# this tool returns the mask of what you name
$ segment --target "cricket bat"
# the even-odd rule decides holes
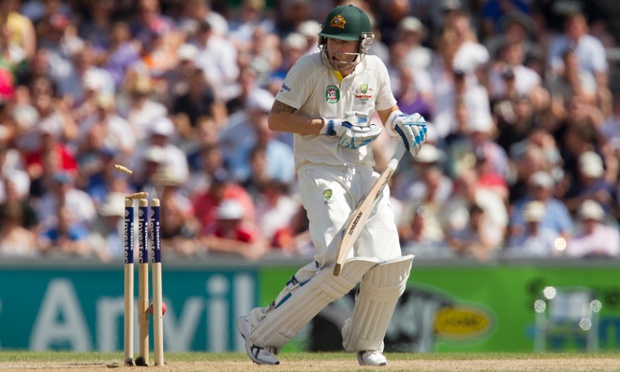
[[[333,271],[334,277],[339,275],[353,245],[359,236],[374,207],[376,201],[380,196],[388,183],[397,167],[400,160],[406,151],[404,143],[400,142],[394,154],[377,180],[372,186],[366,195],[361,201],[357,207],[349,217],[346,223],[337,236],[339,240],[337,246],[337,254],[336,263]]]

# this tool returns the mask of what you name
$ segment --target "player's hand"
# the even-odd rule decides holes
[[[370,124],[365,126],[352,126],[346,130],[344,134],[341,137],[339,144],[339,146],[351,149],[356,149],[360,147],[365,146],[369,144],[380,135],[382,131],[382,127],[374,124]]]
[[[328,118],[324,119],[324,125],[320,133],[329,136],[336,136],[341,138],[339,145],[346,148],[355,149],[366,145],[370,143],[379,136],[382,130],[381,126],[369,123],[369,117],[366,113],[360,112],[346,112],[346,119],[334,119]]]
[[[388,132],[391,136],[400,138],[404,143],[408,151],[413,155],[417,155],[421,148],[422,144],[426,141],[427,131],[427,126],[424,118],[418,114],[407,115],[399,111],[394,111],[390,116],[387,124]]]

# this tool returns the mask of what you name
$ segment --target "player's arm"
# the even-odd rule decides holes
[[[319,134],[323,127],[324,123],[322,118],[309,118],[296,113],[297,109],[281,102],[282,101],[275,100],[268,118],[269,124],[269,128],[274,131],[295,133],[300,134]]]
[[[388,120],[392,112],[397,111],[399,110],[398,106],[395,105],[385,110],[377,110],[377,114],[378,114],[384,126],[388,124]]]
[[[368,114],[358,112],[346,112],[347,118],[310,118],[297,114],[295,108],[276,100],[269,115],[269,126],[271,130],[301,134],[316,134],[339,137],[338,145],[350,149],[356,149],[367,145],[377,138],[381,131],[381,127],[369,122]]]

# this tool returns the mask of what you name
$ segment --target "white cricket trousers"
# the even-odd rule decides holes
[[[339,167],[323,165],[308,164],[301,166],[298,172],[298,190],[309,219],[309,231],[313,242],[318,252],[315,258],[322,268],[335,263],[336,255],[336,247],[332,243],[344,224],[379,176],[370,166],[351,167],[343,166]],[[389,187],[386,187],[377,202],[352,251],[351,256],[373,257],[383,261],[401,257],[401,250],[394,215],[389,202],[390,198]]]
[[[270,306],[254,308],[250,313],[250,321],[254,327],[266,317],[269,310],[288,297],[299,283],[304,283],[313,278],[319,269],[334,264],[336,259],[336,250],[334,238],[345,224],[349,216],[360,202],[379,176],[370,166],[353,168],[344,166],[338,167],[312,164],[301,166],[298,172],[298,190],[309,219],[309,229],[312,240],[318,252],[314,261],[299,269],[294,276]],[[351,257],[372,257],[385,261],[401,257],[401,250],[393,212],[389,203],[390,198],[389,187],[385,187],[351,252]]]

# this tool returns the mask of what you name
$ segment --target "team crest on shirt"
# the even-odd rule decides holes
[[[356,88],[355,93],[355,103],[358,103],[365,104],[369,102],[373,96],[372,91],[374,90],[367,85],[369,84],[361,84]]]
[[[330,22],[330,27],[344,29],[347,22],[343,17],[343,16],[339,14],[335,16],[334,16]]]
[[[333,195],[333,193],[332,189],[327,189],[323,191],[323,196],[325,204],[327,204],[333,202],[331,199]]]
[[[327,103],[333,104],[338,102],[340,98],[340,91],[338,87],[334,85],[329,85],[326,90],[326,94],[325,98]]]

